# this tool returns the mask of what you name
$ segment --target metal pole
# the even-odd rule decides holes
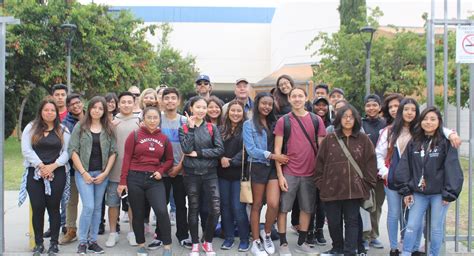
[[[427,70],[426,68],[427,86],[427,105],[429,106],[433,106],[434,104],[434,90],[432,86],[433,83],[431,73],[433,68],[431,64],[433,64],[431,60],[435,57],[432,55],[431,46],[431,35],[432,25],[431,20],[428,20],[427,24],[426,39],[426,51],[427,53],[426,58]]]
[[[459,135],[460,135],[460,121],[461,117],[460,113],[461,109],[461,71],[460,64],[456,64],[456,109],[457,107],[456,114],[456,130]],[[460,220],[459,222],[460,216],[460,205],[459,200],[456,200],[455,207],[455,251],[458,252],[459,250],[459,230]],[[460,19],[461,13],[461,1],[457,0],[457,19]],[[459,155],[460,154],[460,150],[459,149],[458,154]]]
[[[67,81],[68,93],[72,93],[71,78],[71,41],[73,40],[67,39],[67,54],[66,58],[67,64]]]
[[[366,52],[367,50],[366,59],[366,92],[366,96],[370,94],[370,60],[371,56],[370,47],[370,43],[366,43]]]
[[[474,161],[474,107],[472,103],[474,102],[474,64],[469,64],[469,99],[470,105],[469,103],[470,120],[469,124],[470,128],[469,151],[469,190],[468,199],[472,199],[472,172]],[[468,200],[468,241],[468,252],[471,252],[472,234],[472,201],[473,200]]]
[[[0,204],[0,252],[2,255],[5,251],[4,240],[5,242],[4,231],[4,168],[4,139],[5,109],[5,67],[6,33],[6,22],[1,22],[0,25],[0,198],[3,200]]]
[[[444,114],[444,122],[448,124],[448,29],[447,24],[445,21],[444,26],[444,36],[443,41],[444,55],[443,53],[444,59],[444,64],[443,62],[444,70],[443,86],[444,90],[443,96]],[[448,13],[447,0],[444,0],[444,19],[447,20],[448,16]]]
[[[428,102],[428,106],[432,106],[434,105],[434,101],[435,79],[435,27],[434,23],[435,15],[435,0],[432,0],[431,9],[430,32],[429,39],[430,49],[429,47],[431,57],[430,60],[430,66],[431,68],[429,76],[430,76],[430,83],[428,89],[429,90],[431,90],[432,98],[429,100],[433,100],[430,102]]]

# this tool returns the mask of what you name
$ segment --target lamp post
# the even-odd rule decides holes
[[[370,67],[371,51],[371,47],[373,36],[374,33],[376,29],[370,26],[365,26],[367,27],[362,27],[360,30],[361,33],[366,33],[370,35],[368,42],[364,40],[366,51],[366,96],[370,94]]]
[[[77,27],[75,24],[65,23],[60,26],[64,33],[66,33],[66,40],[67,54],[66,58],[67,64],[67,81],[68,93],[72,93],[71,80],[71,53],[72,43]]]

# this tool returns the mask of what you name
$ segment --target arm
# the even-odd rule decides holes
[[[33,149],[32,147],[31,140],[32,136],[31,135],[31,131],[32,125],[30,122],[25,128],[22,134],[21,142],[21,146],[22,152],[24,159],[28,162],[34,167],[38,167],[43,164],[41,160]]]
[[[460,137],[459,136],[456,132],[456,131],[448,129],[449,128],[443,127],[443,132],[445,136],[450,142],[453,147],[458,148],[459,148],[462,142]]]
[[[321,189],[321,183],[323,178],[325,166],[325,160],[327,149],[328,140],[327,137],[326,138],[322,140],[316,161],[315,176],[314,175],[315,183],[317,188]]]
[[[128,136],[125,142],[124,149],[124,155],[122,165],[121,176],[120,181],[120,185],[126,185],[127,183],[127,178],[132,158],[134,152],[135,144],[134,146],[135,141],[134,136],[134,132],[132,131]]]
[[[288,190],[288,184],[286,179],[283,174],[282,168],[282,164],[280,162],[276,161],[275,160],[275,164],[278,178],[280,189],[285,192],[289,191]],[[275,135],[274,150],[276,155],[281,155],[281,152],[283,144],[283,136],[277,135]]]
[[[188,126],[188,132],[186,133],[184,133],[184,131],[182,127],[180,127],[179,130],[179,137],[182,150],[183,154],[190,154],[193,150],[194,152],[194,128],[189,128]]]
[[[242,165],[242,157],[243,150],[241,149],[231,158],[230,162],[230,166],[233,167],[241,167]],[[242,145],[242,140],[239,140],[240,144],[238,145]]]
[[[173,151],[171,143],[167,137],[166,136],[162,136],[165,138],[166,143],[166,147],[163,152],[165,155],[165,161],[162,163],[161,164],[157,171],[161,174],[165,174],[164,173],[169,171],[172,166],[173,168],[173,163],[174,159],[173,155]]]
[[[448,151],[447,149],[447,154],[446,158],[444,162],[444,186],[442,190],[442,197],[444,201],[451,202],[456,200],[461,192],[464,178],[463,177],[463,172],[459,162],[457,150],[447,143]]]
[[[373,144],[368,136],[366,137],[365,146],[365,154],[366,158],[364,162],[365,162],[366,168],[364,168],[365,173],[364,174],[365,178],[365,182],[366,182],[373,188],[375,188],[377,181],[377,164],[376,155]]]
[[[257,148],[257,147],[253,138],[252,131],[252,125],[249,123],[252,121],[246,121],[245,123],[244,121],[243,132],[244,142],[246,150],[249,156],[253,158],[260,159],[268,159],[271,153],[270,151]]]
[[[385,177],[388,173],[388,168],[386,165],[386,159],[388,148],[388,130],[389,129],[385,128],[380,135],[375,149],[377,161],[378,176]]]
[[[63,126],[64,131],[63,132],[63,143],[60,156],[56,159],[55,164],[57,164],[58,167],[63,166],[67,164],[70,158],[68,152],[68,146],[70,139],[71,135],[67,127]]]
[[[200,150],[196,150],[197,155],[198,157],[209,158],[220,158],[224,153],[224,148],[223,141],[221,135],[221,134],[217,128],[213,125],[212,124],[213,134],[213,143],[214,147],[212,148],[205,148]]]

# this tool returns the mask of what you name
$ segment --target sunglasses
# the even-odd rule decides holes
[[[201,86],[205,85],[205,86],[209,85],[209,82],[197,82],[196,84],[197,86]]]
[[[138,93],[133,93],[133,96],[136,97],[140,97],[140,94]]]

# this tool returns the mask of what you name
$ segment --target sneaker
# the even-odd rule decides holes
[[[324,236],[323,229],[317,229],[314,235],[315,235],[316,241],[317,244],[321,246],[325,246],[327,243],[327,242]]]
[[[343,249],[339,249],[333,248],[330,250],[326,251],[322,253],[322,255],[326,254],[327,256],[327,254],[332,255],[343,255],[344,253],[343,254]]]
[[[221,244],[221,249],[224,250],[230,250],[234,245],[234,240],[232,239],[225,239],[222,245]]]
[[[77,240],[77,235],[76,233],[77,229],[71,227],[67,229],[67,233],[63,236],[59,242],[60,245],[62,245],[70,243]]]
[[[304,243],[300,245],[297,244],[296,249],[295,249],[298,253],[305,254],[313,254],[317,252],[311,248],[307,243]]]
[[[34,249],[33,250],[33,255],[36,256],[40,256],[43,252],[44,254],[45,249],[43,244],[38,244],[40,245],[35,245]]]
[[[279,255],[282,256],[290,256],[292,255],[290,250],[287,244],[283,244],[285,245],[280,245],[279,250]]]
[[[83,255],[87,254],[87,244],[83,243],[79,244],[78,247],[77,254],[79,254]]]
[[[121,218],[124,223],[129,223],[129,219],[128,212],[124,212],[122,216],[122,218]]]
[[[364,240],[363,243],[364,249],[367,251],[370,249],[369,242],[366,240]]]
[[[120,231],[120,225],[118,222],[116,225],[116,233],[118,233],[119,235]]]
[[[127,235],[127,239],[129,243],[130,246],[137,246],[138,244],[136,243],[136,239],[134,234],[133,232],[129,232]]]
[[[104,250],[96,243],[98,242],[89,242],[89,247],[88,245],[87,251],[90,252],[97,254],[103,254],[104,252]]]
[[[193,245],[191,240],[189,238],[185,238],[187,239],[184,239],[180,241],[179,240],[179,244],[183,247],[188,249],[192,249],[192,245]]]
[[[170,220],[171,227],[172,226],[176,225],[176,212],[170,212],[169,216]]]
[[[397,249],[393,250],[390,250],[389,256],[399,256],[400,255],[400,251]]]
[[[238,247],[238,251],[241,252],[247,252],[250,248],[250,244],[248,240],[241,240]]]
[[[262,239],[264,248],[267,253],[270,254],[274,254],[275,252],[275,247],[271,238],[270,234],[266,234],[264,230],[260,230],[260,235]]]
[[[373,247],[377,249],[383,249],[384,247],[383,245],[379,240],[375,239],[371,241],[370,240],[369,246]]]
[[[289,228],[298,235],[299,235],[299,225],[293,225]]]
[[[137,251],[136,255],[139,256],[148,256],[148,252],[145,247],[141,246],[140,246]]]
[[[114,247],[119,240],[119,236],[118,233],[114,232],[115,233],[110,233],[108,238],[106,242],[105,241],[105,246],[108,247]]]
[[[57,244],[50,244],[50,246],[47,253],[48,253],[48,256],[53,256],[57,254],[58,252],[59,254],[59,249]]]
[[[212,247],[212,243],[205,241],[205,242],[201,244],[203,250],[206,254],[206,256],[212,256],[216,255],[216,254],[213,249]]]
[[[166,249],[163,249],[163,251],[162,256],[172,256],[172,249],[170,248]]]
[[[192,244],[192,248],[190,253],[189,256],[200,256],[199,249],[199,243],[195,243],[197,244]]]
[[[145,223],[144,226],[144,231],[145,235],[149,233],[153,233],[151,227],[149,223]]]
[[[254,256],[264,256],[268,255],[265,250],[260,240],[254,240],[252,243],[251,254]]]
[[[67,232],[67,230],[68,230],[66,226],[62,226],[61,230],[64,236]]]
[[[98,235],[103,235],[105,232],[105,225],[102,221],[99,225],[99,228]]]
[[[49,228],[45,233],[44,231],[43,238],[50,238],[51,236],[51,231]]]
[[[309,232],[307,236],[306,243],[312,248],[314,248],[316,244],[315,237],[314,233],[313,232]]]
[[[425,256],[426,254],[426,253],[419,251],[415,251],[410,255],[415,256]]]
[[[146,247],[150,250],[155,250],[161,248],[163,246],[163,242],[161,240],[155,239]]]

